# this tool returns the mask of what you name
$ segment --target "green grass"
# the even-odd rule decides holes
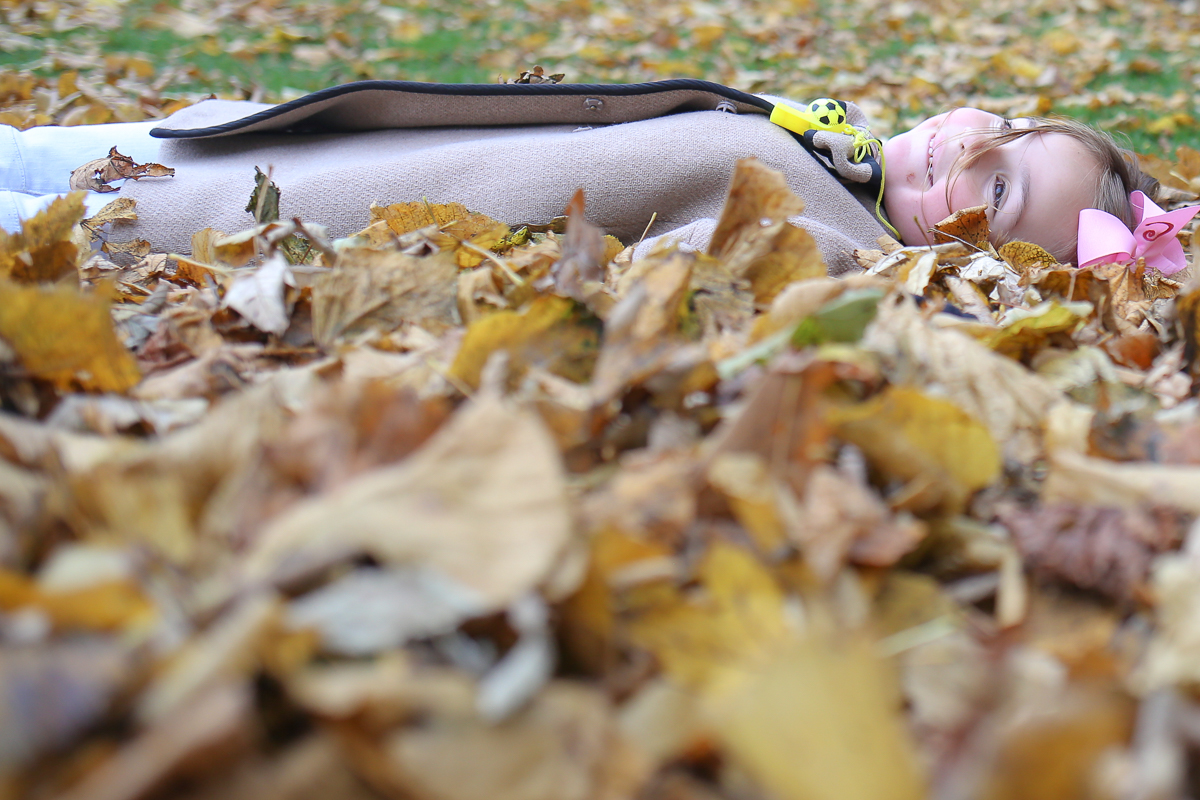
[[[716,21],[728,30],[717,40],[697,47],[690,33],[692,6],[629,0],[626,6],[609,6],[599,0],[549,0],[540,3],[449,0],[379,0],[246,4],[204,35],[188,36],[163,21],[182,6],[201,18],[209,9],[194,0],[132,0],[112,7],[100,24],[68,25],[76,0],[43,8],[0,0],[14,31],[35,42],[0,51],[0,68],[33,71],[45,77],[111,56],[133,56],[151,63],[164,95],[255,97],[269,102],[343,82],[364,79],[399,79],[446,82],[494,82],[540,62],[578,82],[644,80],[687,75],[727,82],[742,89],[780,93],[812,91],[829,78],[879,73],[902,81],[907,74],[931,74],[926,64],[939,62],[922,54],[942,46],[933,31],[945,31],[945,11],[933,2],[898,20],[886,17],[891,8],[846,0],[816,0],[809,8],[782,15],[775,0],[723,0]],[[1121,46],[1109,65],[1080,88],[1036,87],[987,67],[987,53],[1006,52],[1036,59],[1041,38],[1062,25],[1064,7],[1045,0],[1031,0],[1032,5],[993,6],[979,24],[1008,27],[1009,39],[980,48],[982,66],[976,74],[947,81],[930,95],[896,95],[897,119],[883,120],[880,128],[901,127],[921,116],[980,98],[1004,98],[1048,92],[1053,112],[1071,115],[1125,136],[1137,150],[1168,156],[1181,143],[1200,148],[1200,126],[1186,118],[1200,118],[1194,58],[1184,47],[1154,58],[1158,71],[1141,72],[1124,67],[1157,51],[1147,35],[1161,33],[1126,9],[1111,8],[1084,18],[1099,31],[1114,31]],[[1104,98],[1114,87],[1137,94],[1140,102],[1126,103]],[[634,20],[608,29],[602,22],[611,8]],[[579,58],[564,42],[573,40],[595,45],[593,54]],[[954,43],[969,60],[974,49],[968,31],[967,40]],[[312,58],[328,41],[336,42],[324,62]],[[1077,30],[1086,48],[1096,39],[1091,30]],[[763,16],[777,13],[779,25],[760,25]],[[799,59],[806,65],[802,73],[791,65]]]

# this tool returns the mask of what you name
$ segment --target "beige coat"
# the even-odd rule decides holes
[[[434,203],[457,201],[509,224],[544,222],[560,214],[577,188],[584,188],[588,218],[626,243],[636,242],[653,218],[650,237],[673,231],[696,247],[705,247],[737,160],[752,155],[782,173],[807,206],[803,216],[793,220],[814,234],[833,275],[857,270],[851,255],[855,247],[873,247],[883,228],[873,215],[875,197],[852,193],[824,169],[788,132],[768,121],[762,109],[747,103],[726,101],[722,111],[708,110],[723,98],[700,93],[656,91],[650,98],[603,94],[608,87],[577,87],[571,95],[528,97],[449,97],[377,88],[377,84],[352,85],[280,107],[209,99],[174,114],[154,134],[165,138],[158,161],[176,169],[175,177],[126,182],[120,193],[137,200],[138,223],[123,227],[114,238],[145,238],[158,251],[189,253],[191,233],[208,226],[230,233],[249,227],[252,217],[243,209],[253,187],[255,167],[268,171],[281,190],[281,215],[327,225],[335,236],[347,235],[367,225],[369,205],[424,199]],[[549,124],[513,125],[532,118]],[[594,88],[595,98],[579,93]]]

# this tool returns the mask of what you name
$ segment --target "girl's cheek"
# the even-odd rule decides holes
[[[922,222],[924,228],[929,228],[940,222],[952,213],[947,203],[944,187],[936,185],[924,193],[921,202]]]
[[[932,210],[941,215],[929,221],[930,226],[937,223],[959,210],[980,205],[980,194],[976,186],[977,182],[968,170],[959,174],[949,193],[949,202],[947,202],[947,193],[945,185],[934,187],[926,196],[934,195],[937,206]]]

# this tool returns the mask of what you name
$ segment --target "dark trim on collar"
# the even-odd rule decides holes
[[[473,124],[460,118],[470,118],[470,98],[479,98],[488,106],[479,106],[481,111],[498,111],[499,121],[484,115],[478,125],[515,124],[611,124],[698,110],[727,110],[739,113],[769,114],[775,103],[713,82],[691,79],[676,79],[636,84],[447,84],[373,80],[333,86],[231,121],[202,128],[174,128],[164,125],[151,130],[152,137],[166,139],[191,139],[259,131],[343,131]],[[339,109],[350,113],[357,99],[379,112],[375,100],[385,105],[391,100],[397,105],[395,113],[379,115],[379,121],[355,126],[355,120],[338,114]],[[404,118],[404,103],[421,105],[442,97],[452,115],[444,121],[433,118]],[[621,108],[605,110],[605,105],[585,107],[586,99],[643,98],[648,102],[630,104],[610,103]],[[581,98],[585,101],[564,106],[545,99],[527,105],[520,98]],[[504,104],[505,97],[515,106],[510,109],[487,103],[487,98]],[[368,102],[366,97],[354,97],[365,92],[384,93]],[[463,104],[451,98],[465,99]]]

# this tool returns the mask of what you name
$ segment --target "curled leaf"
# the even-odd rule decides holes
[[[137,164],[130,157],[120,154],[114,145],[105,158],[92,160],[74,170],[70,176],[69,183],[71,189],[105,193],[117,191],[117,187],[110,186],[111,181],[128,179],[135,180],[147,177],[168,177],[174,175],[175,170],[156,163]]]

